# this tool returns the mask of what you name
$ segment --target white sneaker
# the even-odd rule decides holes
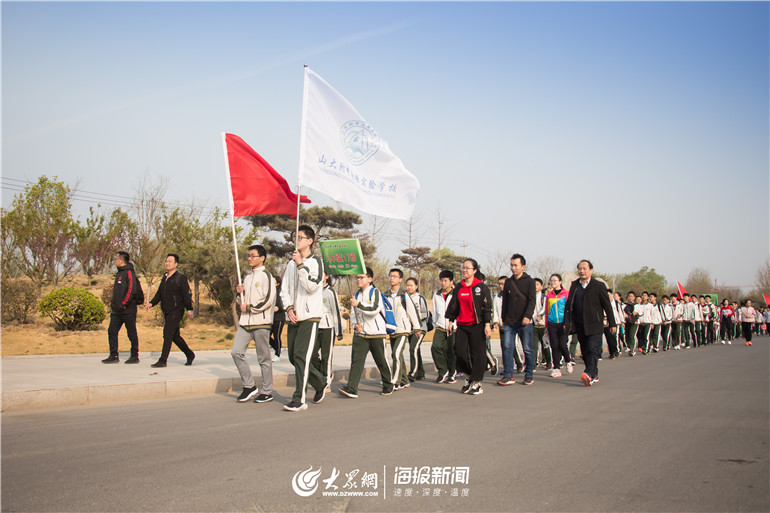
[[[468,393],[471,395],[478,395],[483,394],[483,389],[480,382],[475,382],[471,387]]]
[[[722,345],[725,345],[726,343],[725,339],[724,341],[723,339],[721,342]]]
[[[272,362],[276,362],[280,361],[280,357],[276,355],[274,356],[273,356],[271,360]]]
[[[730,345],[731,345],[731,341],[727,341],[727,344]]]
[[[551,377],[561,377],[562,375],[560,369],[553,369],[551,373],[550,374]]]
[[[568,362],[567,365],[567,370],[568,374],[572,374],[573,373],[573,369],[574,365],[572,362]]]

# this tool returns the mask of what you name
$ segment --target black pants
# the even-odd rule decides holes
[[[598,360],[601,353],[602,333],[588,335],[584,331],[584,327],[581,323],[576,323],[576,327],[578,339],[585,364],[585,373],[594,378],[598,377]]]
[[[466,375],[471,382],[478,381],[482,381],[486,365],[486,340],[483,324],[477,324],[470,326],[457,326],[455,338],[455,349],[457,369]]]
[[[614,356],[618,355],[618,345],[616,335],[612,333],[610,327],[604,327],[604,335],[607,341],[608,349],[610,356]],[[599,354],[601,358],[601,345],[599,348]]]
[[[741,322],[741,330],[744,338],[747,342],[751,342],[752,340],[752,323],[745,322]]]
[[[721,339],[724,341],[728,340],[732,340],[733,336],[733,325],[731,317],[723,317],[721,324]]]
[[[162,352],[159,361],[163,362],[167,362],[171,347],[172,341],[185,354],[188,359],[194,356],[194,352],[190,349],[180,334],[180,324],[185,313],[185,310],[181,310],[164,314],[165,318],[163,333],[163,343]]]
[[[565,364],[570,362],[571,358],[568,345],[568,338],[565,332],[563,323],[555,323],[549,322],[547,325],[547,329],[552,352],[552,358],[554,369],[561,369],[561,358],[563,355]]]
[[[136,327],[136,309],[133,312],[111,313],[110,322],[108,329],[108,337],[110,356],[118,356],[118,333],[123,324],[126,328],[126,332],[131,344],[131,356],[138,356],[138,337]]]
[[[275,355],[280,357],[281,351],[281,335],[285,322],[286,321],[278,320],[273,322],[271,329],[270,338],[270,346],[274,349]]]

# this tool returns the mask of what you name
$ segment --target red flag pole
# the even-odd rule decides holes
[[[229,161],[227,152],[226,135],[223,131],[221,134],[222,140],[228,189],[230,205],[230,213],[233,242],[236,267],[238,280],[238,284],[242,286],[242,280],[240,268],[236,235],[234,220],[234,202],[232,190],[231,175],[230,176]],[[242,291],[241,294],[241,301],[244,302],[244,296]]]

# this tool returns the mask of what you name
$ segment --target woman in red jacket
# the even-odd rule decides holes
[[[474,395],[483,394],[482,384],[483,376],[486,366],[486,338],[491,335],[491,316],[492,302],[490,290],[479,277],[478,264],[474,259],[465,259],[461,268],[463,280],[455,287],[451,300],[447,306],[445,316],[448,322],[448,332],[452,331],[452,322],[456,321],[455,348],[457,363],[457,369],[466,375],[465,385],[461,388],[463,393]]]
[[[720,324],[721,344],[731,344],[733,327],[733,321],[735,312],[728,299],[725,299],[722,304],[719,310],[720,320]]]

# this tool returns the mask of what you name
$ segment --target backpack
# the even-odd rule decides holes
[[[386,328],[386,332],[388,335],[395,333],[397,327],[392,305],[388,299],[380,292],[380,297],[383,304],[383,311],[380,312],[385,322]],[[371,287],[369,295],[369,299],[371,302],[375,288],[376,287]],[[356,300],[359,297],[360,291],[355,292]]]
[[[421,296],[420,297],[421,301],[425,304],[425,308],[427,312],[426,323],[426,333],[431,331],[434,329],[434,325],[432,317],[432,313],[428,307],[425,297]]]

